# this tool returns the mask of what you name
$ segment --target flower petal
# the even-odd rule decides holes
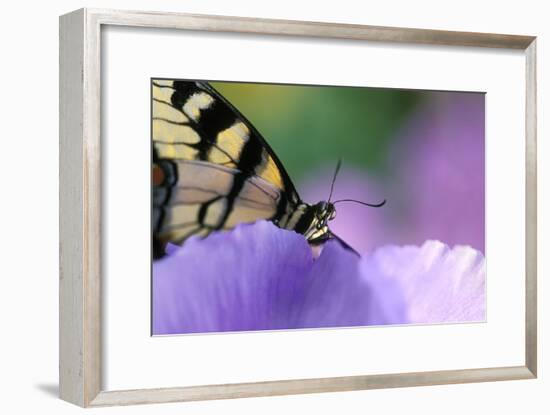
[[[171,255],[153,264],[153,334],[252,330],[281,327],[287,319],[288,307],[294,300],[300,280],[294,277],[307,273],[308,268],[313,261],[309,247],[304,238],[297,234],[288,232],[273,232],[275,226],[267,222],[259,222],[254,225],[242,225],[229,232],[216,232],[205,239],[191,238],[180,248],[172,251]]]
[[[266,221],[259,221],[254,224],[240,225],[230,232],[214,232],[206,239],[191,238],[180,248],[170,247],[171,254],[153,264],[153,334],[264,330],[385,324],[404,321],[404,306],[398,301],[401,293],[385,281],[388,291],[380,296],[380,287],[374,287],[371,281],[365,281],[359,273],[359,258],[335,241],[327,243],[318,259],[314,260],[309,246],[303,236],[291,231],[283,230]],[[382,299],[391,298],[400,305],[389,313],[382,303]]]
[[[336,240],[326,243],[321,255],[314,264],[308,278],[307,296],[299,323],[299,327],[325,327],[378,325],[404,323],[406,310],[402,294],[397,284],[381,276],[369,272],[368,279],[358,274],[359,261],[356,255],[343,247]]]
[[[384,275],[386,279],[398,283],[408,305],[408,320],[412,323],[473,322],[485,320],[485,260],[483,254],[467,246],[456,246],[452,249],[438,241],[426,241],[421,247],[413,246],[386,246],[378,249],[371,255],[361,259],[361,269],[366,279],[370,275]]]

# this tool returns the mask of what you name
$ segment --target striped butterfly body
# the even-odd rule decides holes
[[[269,220],[281,228],[295,231],[303,235],[312,244],[319,244],[334,236],[326,225],[335,215],[334,204],[324,201],[313,205],[303,203],[282,164],[266,141],[244,116],[208,83],[176,80],[157,79],[152,82],[153,195],[153,254],[156,259],[163,256],[165,246],[168,242],[180,244],[192,235],[206,236],[212,231],[230,229],[240,223],[247,223],[262,219]]]

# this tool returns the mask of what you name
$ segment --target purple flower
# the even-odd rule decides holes
[[[361,262],[361,272],[365,275],[384,275],[392,281],[398,284],[407,306],[407,320],[411,323],[476,322],[485,320],[485,259],[481,253],[468,246],[456,246],[452,249],[438,241],[427,241],[421,246],[387,246],[378,249],[368,257],[364,257]]]
[[[311,249],[301,234],[280,229],[267,221],[259,221],[254,224],[240,225],[232,231],[216,232],[204,239],[191,238],[181,247],[172,247],[168,255],[153,265],[153,335],[214,332],[358,326],[413,323],[420,314],[415,311],[415,294],[400,278],[405,276],[413,286],[413,279],[430,278],[434,281],[448,278],[445,265],[456,266],[454,261],[432,261],[437,267],[428,266],[417,255],[434,254],[429,250],[412,251],[408,248],[402,251],[394,247],[382,248],[371,255],[361,258],[342,247],[337,241],[328,241],[317,260],[313,257]],[[429,321],[447,316],[438,311],[432,315],[425,314]],[[461,308],[457,302],[452,308],[454,315],[459,316]],[[432,300],[436,303],[450,296],[434,295]],[[431,305],[424,295],[421,303],[430,309]],[[444,291],[449,287],[442,282],[436,286]],[[457,295],[452,300],[463,300],[463,296]],[[425,267],[409,267],[417,263]]]
[[[313,258],[311,249],[302,235],[280,229],[270,222],[260,221],[253,224],[243,224],[228,232],[217,232],[204,239],[191,238],[181,247],[153,265],[153,333],[160,334],[325,327],[389,324],[403,321],[405,311],[397,299],[398,307],[386,308],[377,295],[377,280],[364,281],[359,274],[359,258],[335,241],[326,244],[318,260]],[[383,284],[387,297],[400,296],[385,279]]]

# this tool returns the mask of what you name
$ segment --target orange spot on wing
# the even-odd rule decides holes
[[[165,175],[163,171],[158,165],[154,164],[153,163],[152,174],[153,184],[154,186],[158,186],[162,185],[165,179]]]

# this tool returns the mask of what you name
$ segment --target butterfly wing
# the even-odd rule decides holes
[[[259,219],[267,219],[276,222],[289,216],[302,203],[288,175],[274,152],[260,134],[244,116],[207,83],[177,80],[153,79],[152,84],[153,191],[153,244],[155,257],[162,256],[167,242],[180,244],[191,235],[206,235],[214,230],[230,229],[239,223],[253,222]]]

